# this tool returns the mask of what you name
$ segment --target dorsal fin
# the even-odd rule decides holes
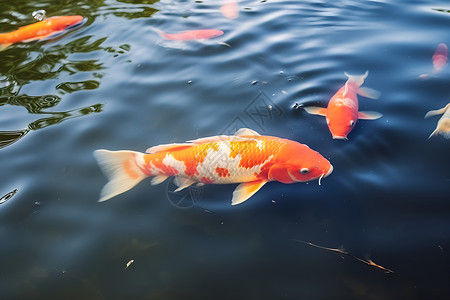
[[[253,130],[248,128],[241,128],[235,132],[234,135],[238,136],[241,135],[254,135],[259,136],[260,134]]]
[[[192,144],[186,143],[175,143],[171,144],[168,144],[155,146],[151,147],[146,150],[146,153],[153,154],[158,152],[167,151],[176,151],[185,149],[193,146]]]

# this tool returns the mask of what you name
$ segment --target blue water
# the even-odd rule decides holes
[[[31,12],[43,8],[49,16],[81,14],[87,18],[86,23],[54,39],[13,45],[0,53],[0,112],[1,150],[0,197],[16,189],[15,193],[0,203],[0,299],[426,299],[450,299],[450,262],[449,141],[440,136],[427,139],[440,117],[424,119],[425,112],[447,105],[450,93],[450,66],[428,80],[417,77],[432,70],[431,56],[439,43],[449,44],[450,8],[448,1],[252,1],[239,1],[239,18],[229,20],[220,14],[221,1],[109,1],[0,1],[0,32],[8,32],[32,22]],[[299,141],[322,153],[334,166],[334,172],[319,186],[317,182],[291,184],[269,183],[244,204],[231,207],[231,195],[236,185],[211,185],[175,193],[172,181],[152,187],[147,179],[128,192],[106,202],[96,202],[106,181],[91,153],[96,149],[145,151],[148,147],[221,134],[231,134],[239,127],[249,127],[261,133]],[[382,112],[382,119],[357,122],[347,141],[332,140],[324,118],[307,114],[301,106],[323,106],[346,81],[344,73],[359,74],[370,71],[364,85],[382,92],[378,101],[360,97],[360,109]],[[224,30],[223,36],[203,42],[166,42],[153,29],[169,32],[208,28]],[[308,245],[299,240],[330,248],[341,248],[357,258],[368,259],[395,272],[389,274],[347,256]]]

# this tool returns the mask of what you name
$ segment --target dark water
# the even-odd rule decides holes
[[[432,70],[431,56],[439,43],[450,44],[450,7],[448,1],[239,1],[240,13],[238,19],[227,19],[219,12],[221,1],[97,1],[0,1],[0,32],[8,32],[32,22],[31,11],[44,8],[50,16],[80,14],[88,18],[84,25],[51,40],[13,45],[0,53],[0,102],[1,160],[0,196],[13,192],[0,203],[0,299],[443,299],[450,299],[450,254],[449,141],[439,136],[427,141],[439,118],[422,119],[426,112],[447,105],[450,93],[450,68],[424,81],[416,77]],[[105,180],[91,153],[99,148],[143,151],[150,146],[231,132],[240,127],[249,127],[263,134],[297,140],[320,152],[332,162],[335,171],[319,185],[315,182],[293,184],[269,183],[246,203],[230,206],[234,185],[191,188],[175,195],[171,181],[152,187],[147,179],[129,192],[104,203],[96,202]],[[324,105],[346,80],[344,72],[360,74],[370,70],[365,85],[383,93],[378,101],[360,97],[360,110],[377,110],[385,116],[375,121],[358,121],[348,141],[332,140],[323,118],[306,114],[298,105]],[[205,42],[164,42],[152,28],[171,32],[207,28],[224,30],[224,36]],[[300,240],[331,248],[344,248],[346,252],[394,271],[391,275],[354,259],[295,241]]]

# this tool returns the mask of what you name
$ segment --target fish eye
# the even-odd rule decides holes
[[[350,126],[353,126],[354,124],[354,120],[350,120]]]
[[[311,171],[307,168],[302,168],[300,171],[301,174],[307,174]]]

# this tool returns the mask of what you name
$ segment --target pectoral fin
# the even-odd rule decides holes
[[[310,114],[325,116],[326,114],[327,109],[322,107],[318,107],[313,106],[309,107],[304,107],[305,111],[309,113]]]
[[[357,93],[362,96],[368,98],[374,99],[378,99],[380,96],[380,92],[377,91],[373,89],[366,87],[360,87]]]
[[[424,118],[427,118],[432,116],[439,115],[445,113],[445,111],[446,111],[449,106],[450,108],[450,103],[448,104],[444,107],[440,109],[436,110],[432,110],[427,113]]]
[[[9,47],[11,44],[12,43],[3,43],[5,44],[0,44],[0,51],[2,51]]]
[[[383,116],[381,113],[373,111],[360,111],[362,112],[358,112],[358,119],[373,120],[377,119]]]
[[[247,200],[248,199],[258,191],[266,182],[261,180],[259,181],[247,182],[239,184],[233,193],[232,201],[232,205],[236,205],[241,203]]]

